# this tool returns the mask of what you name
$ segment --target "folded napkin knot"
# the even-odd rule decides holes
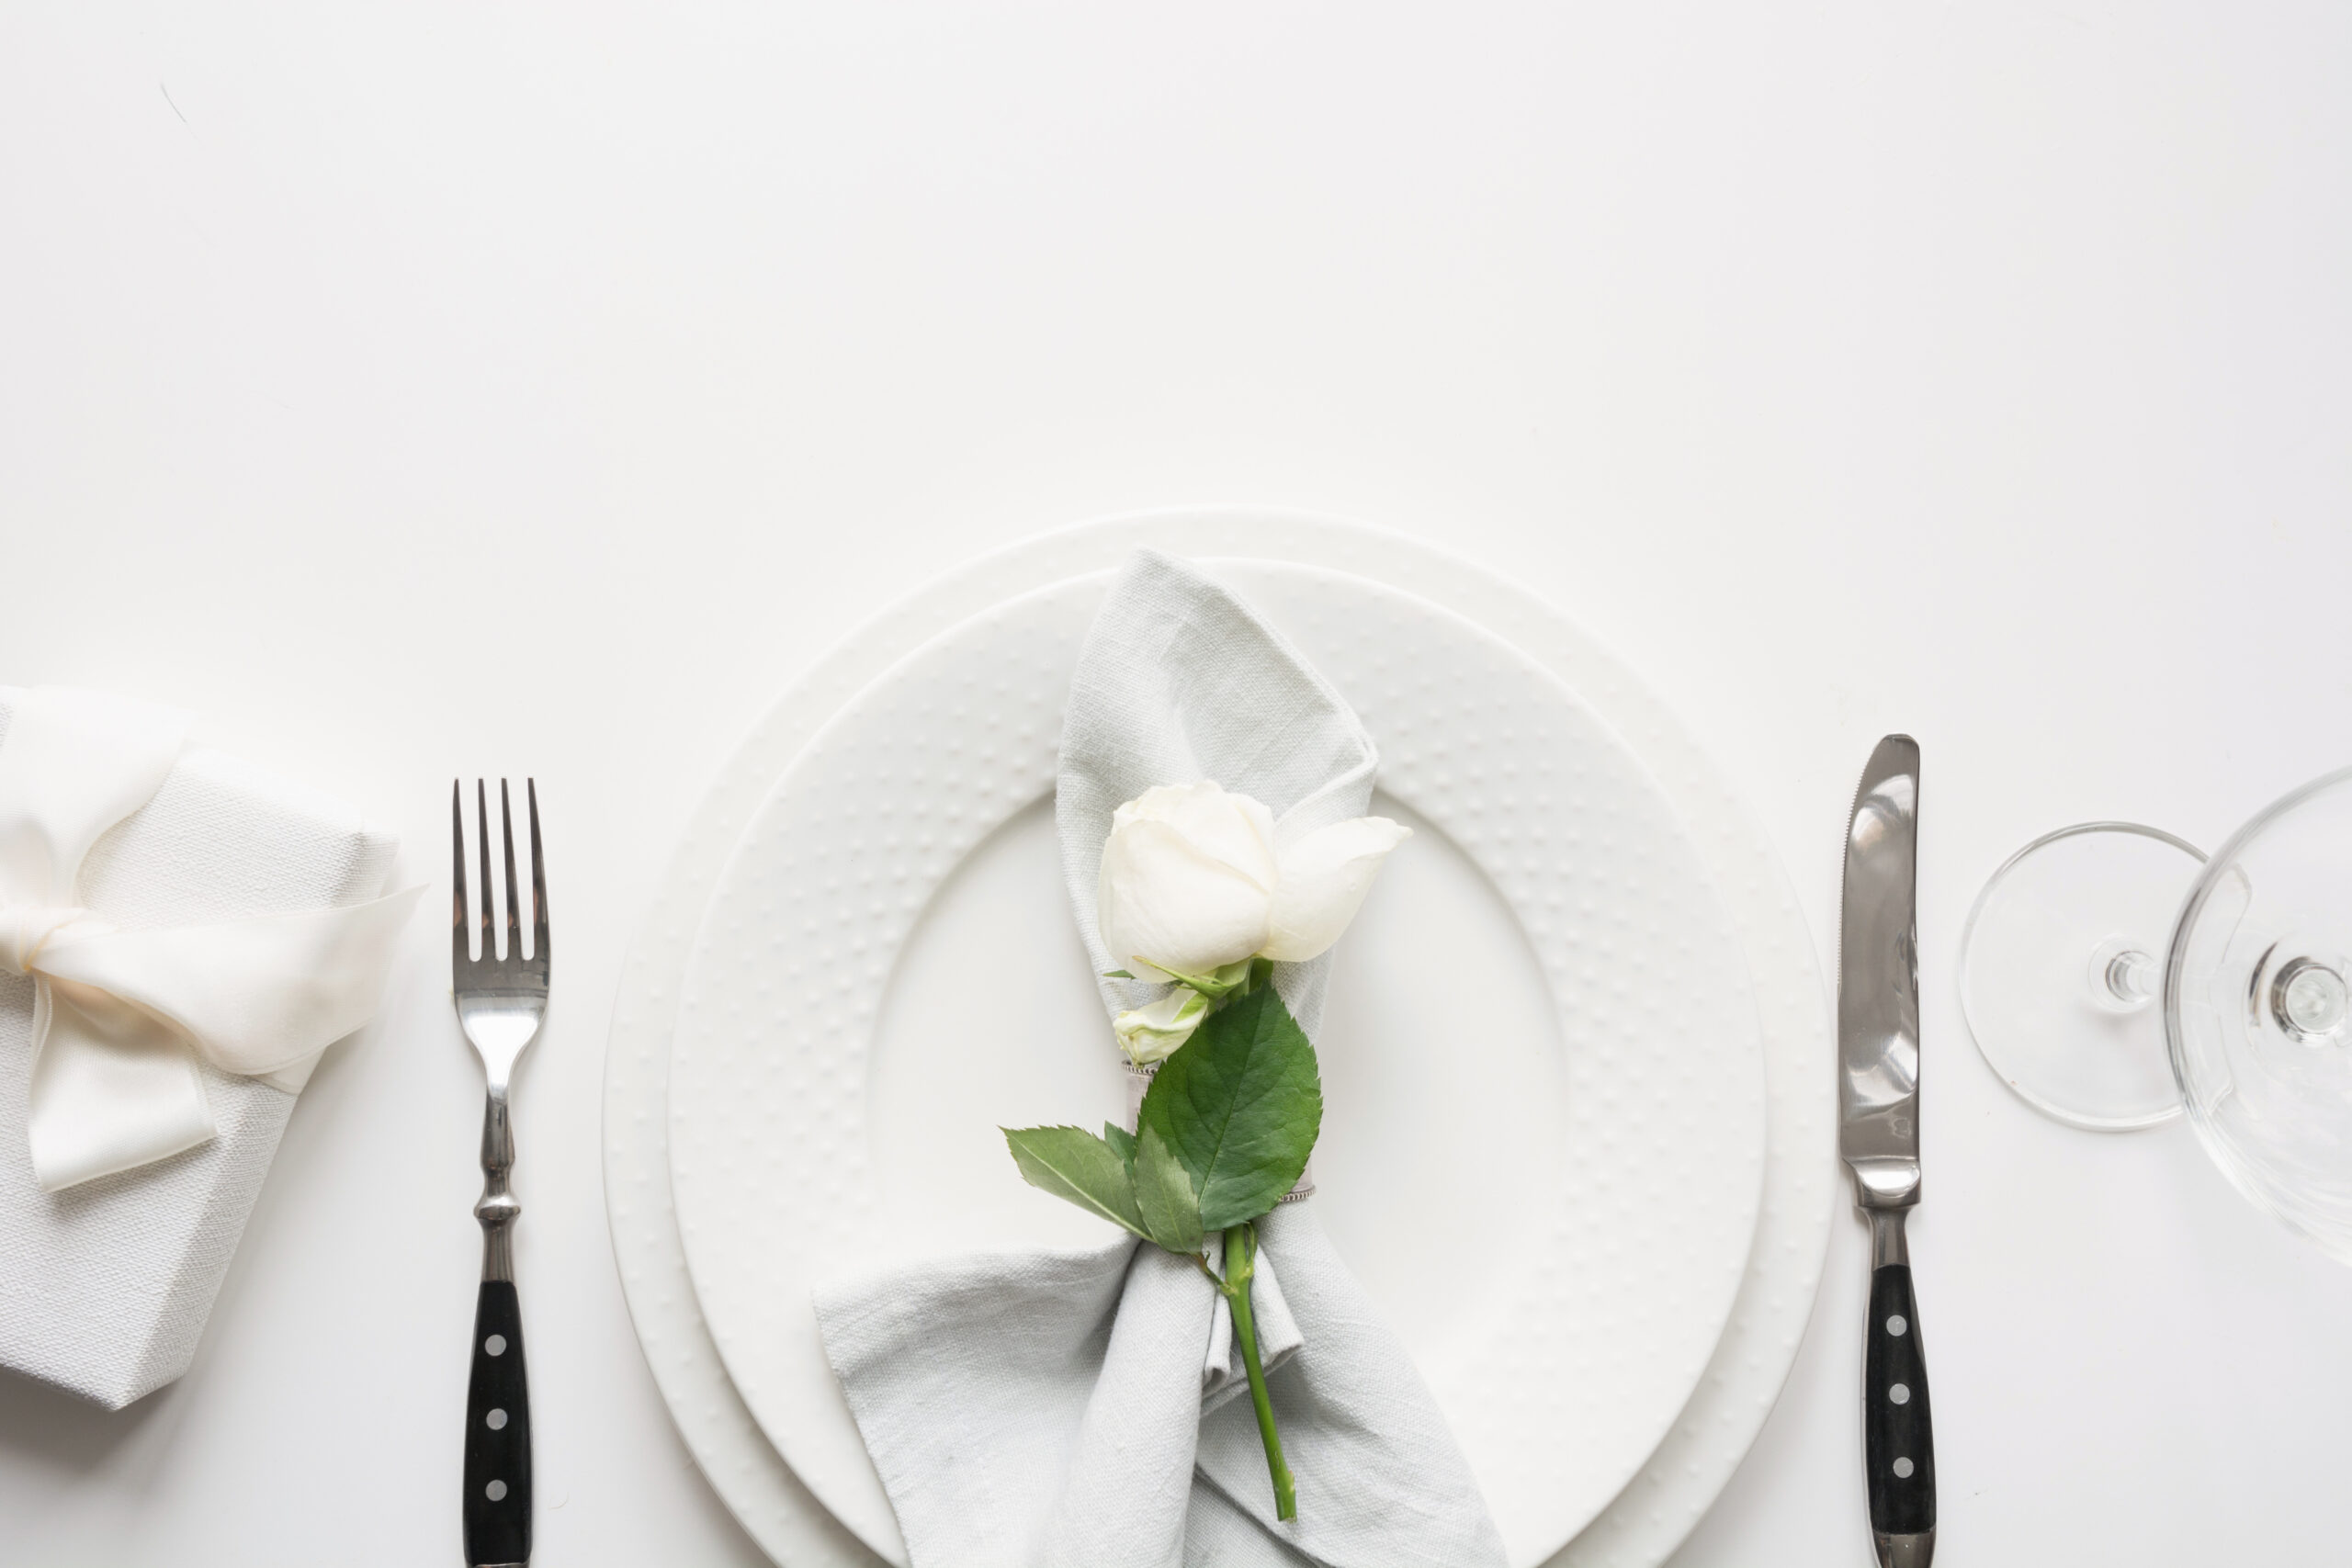
[[[171,773],[191,720],[186,713],[93,693],[43,687],[22,694],[0,739],[0,963],[35,981],[27,1125],[35,1177],[50,1191],[156,1161],[212,1139],[216,1131],[200,1064],[298,1092],[319,1052],[365,1021],[379,1006],[400,929],[421,889],[413,888],[369,903],[197,926],[124,931],[82,907],[76,893],[85,858],[104,834],[147,805]]]
[[[31,975],[42,952],[53,937],[68,927],[93,920],[88,910],[80,908],[37,905],[10,905],[0,908],[0,963],[19,976]]]

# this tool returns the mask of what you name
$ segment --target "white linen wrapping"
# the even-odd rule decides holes
[[[905,1536],[914,1568],[1499,1568],[1504,1551],[1475,1481],[1410,1359],[1325,1237],[1309,1200],[1287,1202],[1261,1223],[1261,1270],[1253,1293],[1283,1442],[1298,1486],[1298,1518],[1277,1521],[1263,1451],[1222,1301],[1190,1262],[1124,1236],[1092,1250],[987,1254],[865,1270],[820,1284],[814,1300],[827,1350]],[[1115,807],[1155,784],[1208,779],[1266,802],[1283,841],[1367,811],[1377,754],[1345,701],[1244,604],[1189,562],[1140,550],[1118,579],[1087,637],[1065,715],[1056,814],[1072,908],[1098,973],[1121,966],[1103,950],[1094,915],[1100,859]],[[1311,1038],[1321,1022],[1328,957],[1277,968],[1276,986]],[[1103,1002],[1112,1013],[1148,999],[1159,987],[1103,979]]]
[[[242,1074],[187,1049],[171,1066],[191,1087],[189,1131],[200,1117],[213,1134],[166,1156],[47,1190],[33,1162],[37,979],[0,965],[0,1365],[118,1409],[185,1371],[314,1055],[241,1061]],[[269,917],[288,917],[298,929],[311,913],[376,901],[391,866],[397,842],[334,801],[220,754],[199,748],[173,754],[151,796],[113,825],[98,822],[72,886],[54,895],[116,930],[117,937],[93,945],[126,989],[168,933]],[[292,1036],[254,1023],[246,995],[175,983],[175,1004],[209,1014],[193,1021],[232,1054],[239,1043]],[[303,1030],[350,1027],[354,994],[372,1011],[379,975],[355,976],[356,990],[292,999]],[[73,1161],[104,1159],[105,1133],[81,1131],[82,1104],[59,1124]],[[0,686],[0,750],[32,693]],[[291,951],[333,962],[335,942],[306,946],[298,935]],[[384,909],[384,919],[407,912],[404,900]],[[102,1074],[81,1088],[103,1091]]]

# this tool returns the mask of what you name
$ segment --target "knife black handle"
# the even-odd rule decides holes
[[[484,1280],[480,1286],[468,1400],[462,1514],[467,1563],[472,1568],[527,1564],[532,1536],[532,1475],[529,1410],[522,1328],[516,1288],[510,1280]]]
[[[1873,1269],[1865,1356],[1864,1416],[1869,1509],[1874,1534],[1882,1538],[1924,1536],[1933,1531],[1936,1522],[1935,1472],[1928,1384],[1908,1262],[1885,1263]]]

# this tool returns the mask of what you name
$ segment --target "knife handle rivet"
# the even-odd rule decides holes
[[[1908,1403],[1911,1395],[1907,1385],[1901,1383],[1895,1383],[1889,1389],[1889,1397],[1894,1404],[1901,1405]]]
[[[1886,1319],[1884,1328],[1889,1337],[1901,1337],[1907,1332],[1908,1325],[1906,1320],[1902,1314],[1893,1314]]]
[[[1893,1461],[1892,1469],[1895,1476],[1900,1479],[1907,1479],[1914,1472],[1914,1462],[1907,1457],[1899,1457]]]

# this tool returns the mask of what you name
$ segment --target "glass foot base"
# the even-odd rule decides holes
[[[2186,842],[2152,828],[2109,822],[2069,827],[2026,845],[1994,874],[1977,899],[1962,937],[1960,990],[1963,1017],[1981,1054],[2005,1083],[2036,1109],[2064,1123],[2091,1130],[2125,1131],[2156,1125],[2181,1113],[2182,1095],[2166,1052],[2161,972],[2177,919],[2206,857]]]

